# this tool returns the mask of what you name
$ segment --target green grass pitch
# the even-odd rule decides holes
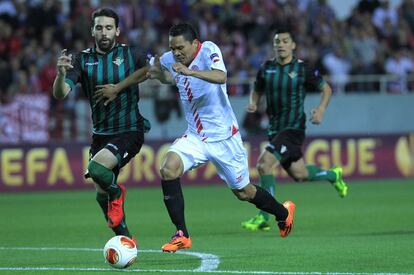
[[[175,233],[163,204],[161,188],[128,188],[126,208],[128,225],[139,242],[140,250],[137,262],[127,270],[147,274],[271,274],[380,273],[396,273],[401,274],[414,273],[414,180],[397,180],[355,181],[349,183],[349,197],[341,199],[330,185],[322,183],[278,184],[276,188],[278,200],[292,199],[296,204],[295,228],[287,239],[279,238],[275,222],[270,232],[249,232],[241,229],[240,222],[256,214],[257,210],[249,203],[238,201],[224,184],[211,186],[184,186],[187,225],[193,240],[193,248],[182,253],[160,253],[160,247]],[[102,214],[95,201],[94,190],[32,193],[0,194],[0,274],[119,274],[104,263],[102,248],[113,233],[105,225]]]

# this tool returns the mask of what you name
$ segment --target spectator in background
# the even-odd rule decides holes
[[[330,76],[334,92],[343,93],[347,84],[349,80],[349,75],[352,67],[350,62],[345,58],[343,50],[340,46],[335,46],[333,52],[326,54],[323,58],[322,63]]]
[[[384,28],[384,26],[387,19],[391,25],[391,26],[396,27],[398,22],[398,14],[395,8],[391,7],[389,0],[384,0],[380,1],[380,6],[375,9],[372,17],[372,21],[374,25],[379,31]]]
[[[357,8],[360,13],[368,13],[371,15],[380,5],[380,1],[378,0],[360,0],[358,4]]]
[[[385,70],[387,74],[392,75],[394,79],[388,84],[389,92],[394,93],[402,94],[407,92],[407,78],[408,74],[414,72],[414,63],[412,59],[407,53],[405,49],[401,48],[393,52],[391,56],[386,60],[385,65]]]
[[[399,14],[400,12],[400,18],[405,21],[406,21],[410,28],[411,32],[413,32],[414,34],[414,1],[410,0],[404,0],[401,6],[400,7]]]

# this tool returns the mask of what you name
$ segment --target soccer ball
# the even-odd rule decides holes
[[[111,266],[115,268],[120,269],[126,268],[132,265],[135,261],[137,257],[137,249],[136,245],[132,239],[126,236],[119,235],[110,239],[106,244],[103,251],[104,257],[107,263]]]

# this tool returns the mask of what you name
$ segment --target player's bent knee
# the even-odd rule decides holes
[[[99,178],[99,176],[100,170],[98,164],[94,161],[90,161],[88,165],[88,171],[89,175],[96,183]]]
[[[164,180],[172,180],[178,178],[179,176],[177,169],[173,169],[165,166],[163,167],[161,167],[160,172],[161,178]]]
[[[88,167],[88,172],[93,181],[99,185],[102,185],[99,183],[106,182],[112,182],[113,178],[113,174],[111,170],[105,167],[99,163],[92,160],[92,161],[89,162]]]

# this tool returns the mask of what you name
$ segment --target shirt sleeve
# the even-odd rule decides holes
[[[211,68],[211,69],[215,69],[220,70],[227,73],[227,72],[223,59],[221,51],[217,45],[212,42],[205,42],[204,41],[203,46],[205,46],[205,59],[207,63],[207,66]]]
[[[81,53],[78,53],[73,56],[72,62],[73,68],[67,70],[67,72],[65,78],[65,82],[70,86],[71,90],[74,90],[75,87],[78,82],[80,82],[82,70],[81,65]]]
[[[148,53],[138,49],[137,47],[130,47],[131,52],[136,68],[137,69],[141,68],[146,66],[146,65],[149,61],[151,57],[152,56]]]
[[[163,71],[167,71],[171,72],[172,71],[171,68],[172,64],[174,63],[172,57],[172,53],[170,52],[166,52],[168,53],[164,53],[160,58],[160,62],[161,68]]]
[[[316,68],[312,67],[305,63],[305,74],[306,72],[305,79],[305,86],[307,91],[321,91],[323,86],[326,82],[325,81],[321,75],[319,70]]]

